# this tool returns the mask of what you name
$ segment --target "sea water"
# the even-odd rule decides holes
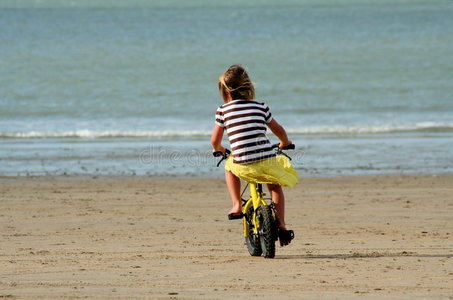
[[[453,167],[453,2],[438,0],[424,1],[346,0],[340,1],[296,0],[240,1],[182,0],[160,1],[93,1],[5,0],[0,3],[0,176],[28,175],[91,174],[184,175],[217,176],[223,174],[212,155],[209,140],[214,121],[214,112],[222,102],[217,89],[217,77],[232,64],[239,63],[247,68],[256,87],[257,100],[268,104],[276,120],[285,127],[298,150],[291,153],[294,165],[302,176],[314,176],[378,174],[452,173]]]

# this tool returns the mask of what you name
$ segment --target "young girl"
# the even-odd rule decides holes
[[[255,89],[245,69],[239,65],[233,65],[219,77],[218,84],[220,93],[225,103],[217,109],[215,125],[211,139],[213,151],[221,151],[225,154],[225,149],[221,144],[224,131],[226,130],[232,152],[225,164],[225,173],[227,186],[233,203],[233,207],[228,215],[229,219],[239,219],[243,217],[242,210],[242,203],[240,193],[240,178],[250,182],[267,183],[276,211],[279,222],[279,238],[281,246],[288,245],[294,236],[292,230],[287,230],[285,222],[285,199],[281,185],[293,187],[298,183],[298,175],[286,157],[276,155],[269,140],[266,135],[266,125],[280,140],[279,148],[283,148],[291,143],[287,136],[285,129],[273,118],[269,108],[266,104],[254,101],[255,95]]]

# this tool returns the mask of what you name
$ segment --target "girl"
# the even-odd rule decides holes
[[[266,104],[254,101],[255,95],[255,89],[245,69],[239,65],[233,65],[219,77],[218,82],[219,91],[225,103],[217,109],[215,125],[211,139],[213,151],[221,151],[225,154],[225,149],[221,144],[224,131],[226,130],[232,151],[225,164],[225,174],[227,186],[233,203],[233,207],[228,215],[229,219],[239,219],[243,217],[242,211],[242,203],[240,193],[240,178],[249,182],[267,183],[276,211],[279,222],[279,238],[281,246],[288,245],[294,236],[293,231],[286,228],[285,219],[285,200],[282,185],[293,187],[298,183],[298,175],[285,156],[276,156],[266,135],[266,125],[280,140],[279,148],[283,148],[291,143],[287,136],[285,129],[273,118],[269,108]]]

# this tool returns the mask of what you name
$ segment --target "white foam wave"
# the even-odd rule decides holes
[[[449,132],[453,131],[453,123],[443,123],[425,122],[420,123],[397,125],[388,125],[366,126],[342,126],[320,127],[310,127],[294,129],[287,129],[288,133],[293,134],[367,134],[365,133],[373,134],[386,133],[409,132]]]
[[[83,129],[83,130],[49,132],[45,131],[11,132],[6,132],[0,133],[0,138],[84,138],[88,139],[99,138],[125,138],[129,137],[134,138],[171,137],[209,136],[212,132],[208,130],[171,130],[143,131],[139,130],[135,131],[100,131]],[[359,126],[303,127],[305,128],[288,128],[287,131],[290,134],[372,134],[386,133],[409,132],[453,132],[453,123],[441,123],[426,122],[421,123],[402,125]]]
[[[7,138],[115,138],[138,137],[136,138],[156,137],[201,136],[205,136],[211,133],[207,131],[197,130],[174,130],[152,131],[106,131],[84,130],[77,130],[73,131],[51,132],[40,131],[18,132],[0,133],[0,137]]]

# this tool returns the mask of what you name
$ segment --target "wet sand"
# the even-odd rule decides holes
[[[453,299],[453,175],[434,176],[396,176],[317,178],[304,178],[296,188],[287,190],[287,225],[295,231],[296,238],[289,247],[277,247],[275,260],[249,256],[243,239],[240,221],[227,221],[230,204],[224,180],[194,178],[103,177],[99,178],[77,177],[0,178],[0,299],[50,299],[54,298],[131,299],[297,299]]]

